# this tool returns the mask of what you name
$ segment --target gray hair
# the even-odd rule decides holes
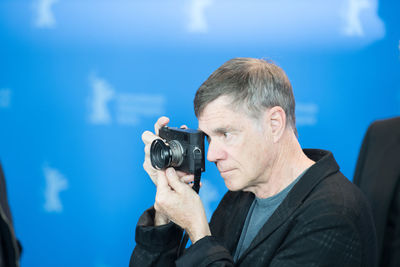
[[[211,74],[211,75],[200,87],[197,91],[194,100],[194,108],[197,119],[207,105],[221,96],[228,96],[232,101],[233,108],[242,108],[251,117],[258,119],[264,110],[276,106],[282,107],[286,114],[286,125],[290,125],[297,137],[297,132],[295,124],[295,102],[292,87],[288,78],[283,70],[279,67],[271,62],[262,59],[246,58],[235,58],[228,61]]]

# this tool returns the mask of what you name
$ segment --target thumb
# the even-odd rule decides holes
[[[182,192],[183,189],[184,191],[185,184],[181,182],[179,178],[176,173],[176,171],[172,168],[168,168],[166,171],[166,177],[171,188],[177,192]]]
[[[157,191],[164,190],[168,188],[169,188],[168,182],[165,174],[164,171],[159,171],[157,178]]]

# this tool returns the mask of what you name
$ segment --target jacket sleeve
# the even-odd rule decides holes
[[[242,227],[248,211],[254,198],[253,194],[239,191],[235,192],[228,191],[220,202],[217,208],[214,212],[210,222],[210,227],[212,236],[206,236],[190,246],[176,262],[176,266],[230,266],[235,266],[232,254],[236,247],[237,241],[242,231]]]
[[[207,236],[199,240],[194,244],[192,244],[176,262],[176,266],[235,266],[232,255],[232,251],[236,248],[236,241],[242,230],[242,226],[246,217],[249,208],[254,198],[251,194],[240,192],[232,192],[228,191],[220,202],[211,219],[210,226],[212,236]],[[229,225],[225,224],[229,220]]]
[[[208,236],[203,238],[188,248],[178,260],[177,253],[182,236],[183,230],[178,226],[172,222],[168,224],[160,226],[154,226],[154,209],[152,208],[143,213],[138,222],[136,229],[136,246],[131,256],[130,263],[130,267],[137,266],[143,267],[148,266],[220,266],[233,266],[233,259],[229,252],[214,236]]]
[[[231,211],[235,210],[235,215],[240,207],[233,209],[228,205],[233,206],[236,202],[232,200],[233,196],[240,195],[236,193],[230,193],[225,195],[218,208],[214,213],[210,223],[210,226],[213,236],[207,236],[199,240],[184,251],[184,253],[177,260],[177,251],[183,233],[182,229],[173,223],[158,227],[153,227],[154,209],[150,209],[143,214],[139,220],[136,230],[136,247],[131,257],[130,266],[212,266],[234,266],[233,260],[230,250],[226,247],[225,242],[222,242],[221,237],[225,236],[226,225],[220,221],[220,218],[231,218],[231,225],[237,225],[237,219],[232,219]],[[251,203],[252,197],[248,202],[247,204]],[[243,213],[247,213],[246,209]]]
[[[136,246],[131,256],[129,267],[138,266],[142,267],[151,266],[175,266],[175,261],[177,256],[177,252],[181,239],[183,230],[178,226],[172,222],[168,224],[160,226],[154,226],[154,215],[155,213],[154,208],[150,208],[142,214],[136,227],[136,232],[135,236]]]
[[[216,238],[212,236],[206,236],[198,241],[194,244],[189,247],[185,252],[176,262],[176,267],[183,266],[216,266],[234,266],[233,260],[231,255],[229,251]]]

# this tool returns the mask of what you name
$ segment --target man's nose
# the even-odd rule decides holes
[[[207,160],[211,162],[216,162],[219,160],[223,159],[225,154],[226,154],[222,148],[219,144],[212,141],[209,143],[207,155]]]

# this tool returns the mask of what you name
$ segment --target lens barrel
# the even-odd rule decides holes
[[[157,169],[164,169],[168,167],[170,163],[171,159],[170,149],[161,139],[157,139],[152,142],[150,150],[150,157],[152,166]]]
[[[172,167],[177,167],[181,166],[182,163],[184,158],[184,151],[181,144],[177,141],[175,140],[171,140],[169,143],[170,149],[171,161],[170,163]]]
[[[151,163],[153,167],[160,170],[165,169],[169,167],[178,167],[182,164],[184,156],[184,151],[181,144],[177,140],[173,140],[166,144],[162,139],[157,139],[152,142],[150,150],[150,155]]]

